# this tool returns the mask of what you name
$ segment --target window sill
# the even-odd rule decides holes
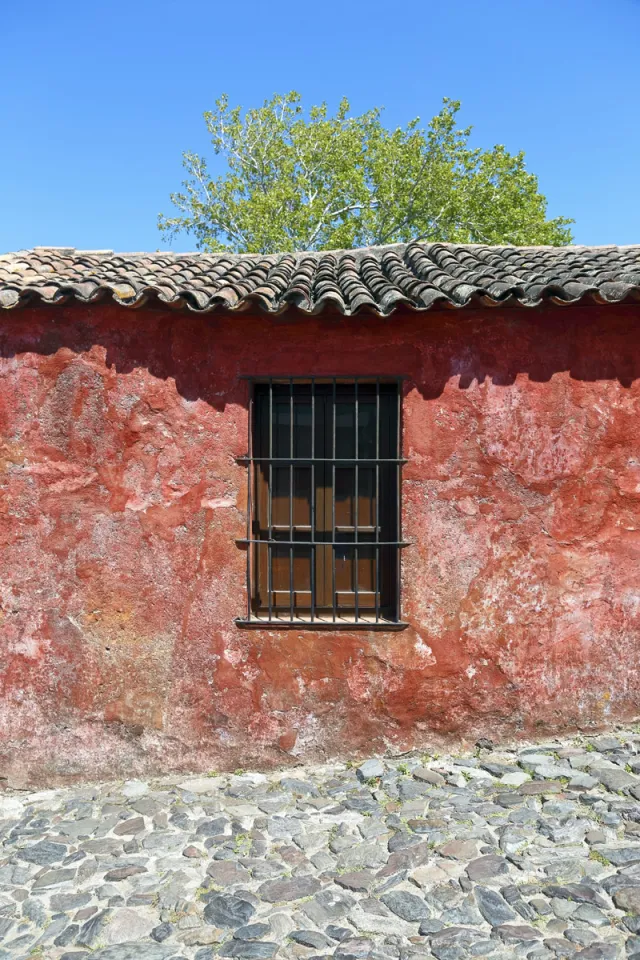
[[[342,618],[335,621],[316,618],[312,621],[308,619],[282,619],[254,618],[248,619],[236,618],[234,622],[239,629],[258,629],[271,630],[276,629],[291,630],[328,631],[345,630],[352,631],[356,630],[369,632],[373,631],[396,632],[406,629],[410,624],[402,621],[372,620]]]

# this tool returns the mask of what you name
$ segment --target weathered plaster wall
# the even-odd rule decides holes
[[[15,310],[3,316],[0,341],[0,774],[17,780],[276,763],[428,743],[438,736],[492,736],[579,725],[640,714],[640,315],[637,307],[448,312],[375,318],[270,319],[263,316],[204,317],[152,309],[71,306]],[[403,612],[411,627],[401,633],[240,631],[232,620],[244,611],[245,556],[234,541],[245,533],[246,473],[233,459],[247,450],[247,387],[240,374],[409,374],[404,401],[404,534],[416,543],[404,552]]]

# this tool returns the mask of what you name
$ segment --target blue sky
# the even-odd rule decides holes
[[[215,0],[112,0],[107,4],[73,0],[34,0],[29,5],[8,3],[3,11],[3,49],[0,78],[0,252],[47,244],[132,251],[168,248],[156,227],[157,213],[172,210],[167,196],[181,184],[181,151],[207,152],[207,139],[201,115],[223,91],[236,103],[251,107],[276,92],[298,89],[308,104],[326,99],[333,108],[344,94],[357,112],[383,104],[388,126],[403,124],[418,114],[425,122],[438,111],[443,95],[462,100],[461,123],[474,125],[474,144],[484,147],[503,142],[511,152],[522,148],[549,201],[549,215],[574,216],[576,243],[640,243],[640,0],[404,0],[400,2],[325,0],[320,3],[266,2],[220,3]],[[173,241],[174,250],[194,249],[193,239],[184,235]]]

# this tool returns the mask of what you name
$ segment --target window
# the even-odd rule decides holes
[[[335,628],[350,625],[400,627],[400,473],[402,464],[400,434],[400,384],[398,380],[322,378],[305,379],[252,381],[250,453],[245,459],[249,469],[248,535],[246,540],[248,608],[246,618],[238,621],[242,626],[264,623]]]

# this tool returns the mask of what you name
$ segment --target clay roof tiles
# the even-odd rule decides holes
[[[310,315],[331,307],[348,316],[363,310],[386,316],[402,305],[418,311],[438,306],[458,308],[469,306],[510,304],[532,307],[546,301],[569,305],[589,300],[605,304],[640,299],[640,246],[501,247],[415,242],[351,250],[292,254],[122,253],[41,247],[0,256],[0,307],[11,308],[26,303],[55,303],[72,299],[88,304],[107,297],[124,306],[138,306],[153,301],[198,311],[243,310],[255,305],[268,313],[281,313],[289,307]]]

